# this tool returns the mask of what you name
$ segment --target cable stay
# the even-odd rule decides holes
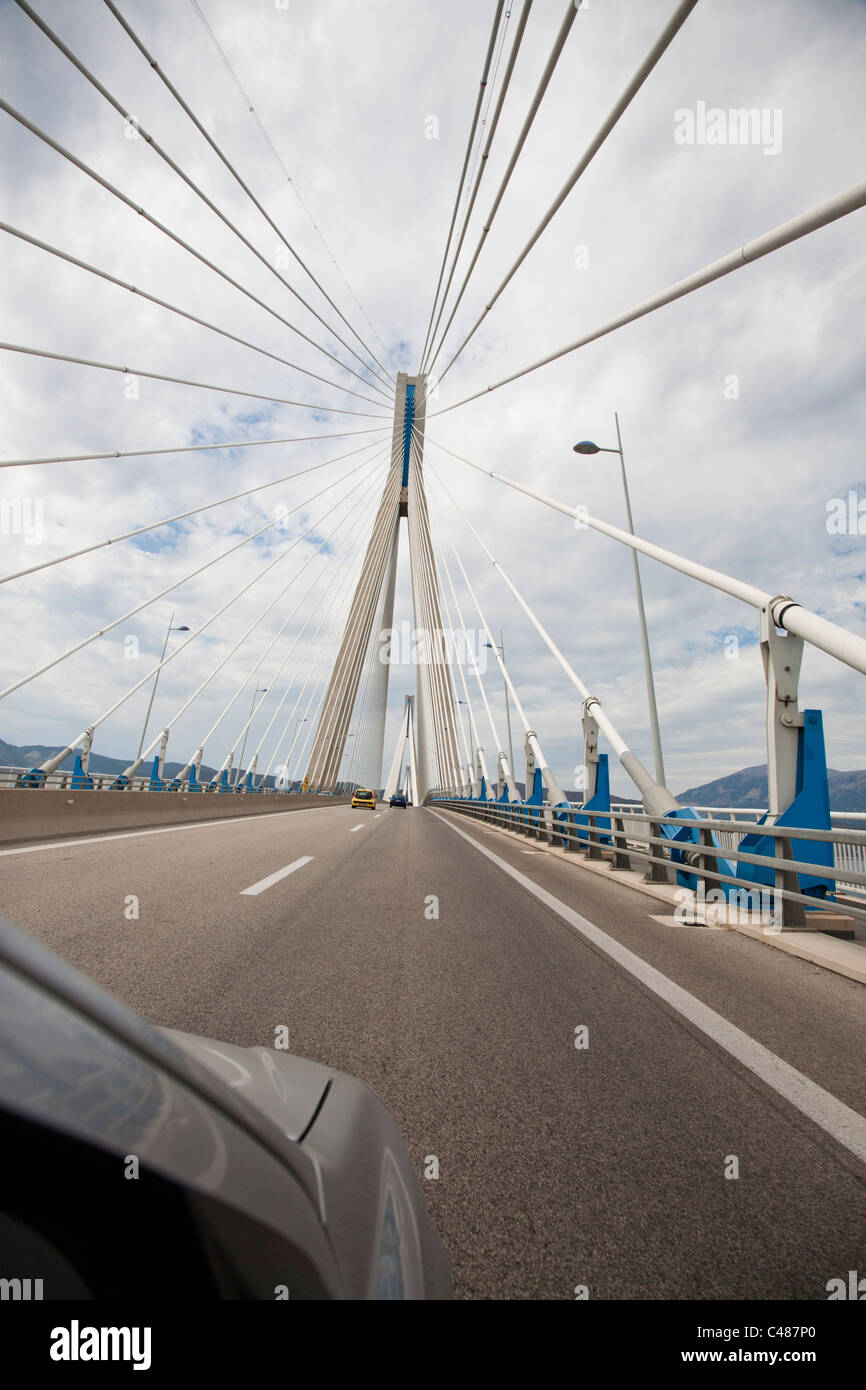
[[[0,342],[0,350],[102,370],[201,389],[208,390],[312,410],[325,414],[351,415],[362,418],[389,419],[387,416],[336,408],[320,404],[275,397],[262,393],[243,390],[237,388],[200,382],[145,370],[141,368],[108,363],[16,344]]]
[[[327,673],[336,664],[342,641],[343,629],[351,609],[351,601],[356,585],[354,581],[348,591],[349,603],[345,609],[341,601],[322,646],[322,653],[318,661],[314,661],[309,665],[305,681],[269,762],[259,782],[260,789],[275,759],[279,755],[289,729],[294,721],[297,709],[309,684],[317,670]],[[298,725],[286,756],[285,767],[288,784],[297,779],[300,769],[304,765],[310,740],[319,722],[329,686],[327,674],[315,680],[303,716],[297,721]],[[308,724],[307,735],[295,765],[294,773],[289,774],[289,766],[294,748],[304,723]],[[320,682],[321,692],[315,714],[310,718],[310,712]],[[353,574],[351,578],[356,581],[357,576]]]
[[[736,579],[710,567],[690,560],[589,514],[585,508],[562,503],[501,474],[474,463],[440,444],[428,435],[427,440],[455,459],[521,493],[580,522],[581,526],[595,530],[685,575],[771,615],[776,626],[784,628],[856,670],[866,675],[866,639],[807,609],[786,595],[776,597],[752,584]]]
[[[242,539],[192,571],[152,595],[142,602],[67,649],[62,653],[0,691],[0,699],[4,698],[84,648],[158,600],[204,572],[276,526],[283,524],[287,516],[295,513],[366,466],[366,461],[359,464],[309,498]]]
[[[176,712],[163,726],[160,732],[137,761],[124,771],[124,776],[131,777],[143,761],[159,746],[158,776],[162,777],[162,767],[169,735],[173,726],[247,641],[314,560],[347,522],[353,519],[355,513],[353,508],[321,541],[286,585],[265,607]],[[264,653],[247,672],[238,687],[199,744],[192,758],[178,775],[178,780],[182,780],[194,765],[197,771],[202,761],[205,746],[240,697],[249,681],[258,671],[286,628],[321,577],[316,576],[307,590],[299,599],[271,640]],[[359,497],[366,497],[375,489],[377,480],[375,466],[373,472],[353,486],[349,493],[332,506],[325,516],[336,510],[360,489]],[[231,768],[232,749],[217,773]],[[212,623],[219,614],[215,614],[207,623]],[[324,568],[326,570],[334,556],[331,556]],[[299,543],[302,536],[290,548]],[[314,526],[304,536],[310,534]]]
[[[192,452],[231,449],[244,449],[269,445],[281,445],[350,437],[369,434],[382,434],[386,427],[379,426],[350,431],[343,431],[305,436],[257,440],[253,439],[148,449],[114,450],[99,453],[25,458],[0,461],[0,468],[20,467],[59,463],[94,461],[176,454]]]
[[[465,698],[463,702],[467,708],[474,756],[467,740],[460,707],[461,701],[457,700],[457,710],[467,763],[467,780],[464,784],[467,796],[473,791],[480,796],[480,778],[484,777],[486,785],[491,786],[484,756],[483,744],[478,732],[474,711],[465,674],[465,663],[458,660],[457,665]],[[443,606],[449,629],[453,634],[456,630],[446,592],[443,586],[442,593]],[[461,626],[465,639],[467,652],[471,653],[468,635]],[[447,563],[443,558],[443,562],[446,566],[446,576],[450,582],[450,575],[447,571]]]
[[[529,254],[586,169],[663,55],[697,4],[699,0],[682,0],[675,12],[627,85],[622,94],[552,203],[479,317],[441,374],[440,381],[445,377]]]
[[[431,373],[445,342],[500,205],[558,62],[580,8],[580,0],[567,0],[566,12],[528,111],[492,205],[485,219],[479,240],[435,352],[429,363],[428,371]]]
[[[105,87],[25,0],[14,1],[76,69],[118,113],[125,122],[133,122],[138,135],[243,244],[317,320],[365,369],[370,370],[363,360],[317,312],[276,268],[203,191],[195,181],[178,165],[161,145],[113,95]],[[126,29],[126,24],[109,3],[109,7]]]
[[[425,490],[422,484],[422,457],[420,432],[413,428],[412,447],[414,465],[410,471],[409,512],[409,530],[414,596],[417,575],[416,625],[429,635],[433,647],[428,659],[419,665],[419,726],[423,739],[424,710],[429,706],[438,767],[456,778],[459,761],[459,750],[453,728],[454,692],[447,655],[444,650],[438,580],[431,538]]]
[[[440,269],[421,357],[422,364],[426,357],[432,326],[457,217],[458,211],[476,131],[503,7],[505,0],[497,0],[497,4],[490,35],[468,140],[444,252]]]
[[[535,730],[528,717],[505,664],[501,651],[496,644],[491,630],[451,537],[449,540],[484,629],[509,693],[514,703],[523,725],[525,741],[533,753],[535,765],[540,770],[552,806],[563,805],[567,807],[569,803],[551,770]],[[451,493],[431,465],[430,472],[436,481],[489,557],[496,564],[475,529],[468,520]],[[530,795],[530,788],[526,787],[526,795]],[[584,699],[590,699],[587,691]]]
[[[281,552],[229,599],[172,652],[165,656],[144,677],[128,690],[96,719],[64,750],[41,765],[41,771],[47,774],[55,770],[71,752],[83,745],[89,752],[95,730],[116,712],[133,695],[174,660],[209,626],[272,569],[278,564],[308,535],[312,533],[324,518],[320,518]],[[164,729],[140,756],[134,766],[138,767],[163,737]],[[345,495],[325,513],[326,517],[351,495],[357,487],[357,482]],[[173,717],[177,719],[201,691],[197,691]]]
[[[103,177],[0,97],[0,109],[61,156],[164,235],[191,255],[319,352],[335,363],[344,371],[355,377],[369,388],[387,394],[382,387],[370,382],[355,370],[318,343],[270,305],[245,287],[198,250]]]
[[[378,406],[381,402],[313,372],[202,318],[82,260],[7,223],[0,221],[0,230],[137,296],[245,347],[341,392]]]
[[[531,9],[533,0],[525,0],[522,9],[492,120],[476,177],[474,164],[470,179],[471,191],[449,273],[442,295],[436,321],[430,336],[430,350],[435,341],[477,198],[486,169],[501,114],[505,101]],[[500,48],[492,78],[488,111],[492,100],[502,49]],[[422,365],[422,371],[430,373],[441,348],[441,342],[430,362]],[[503,47],[510,9],[506,15],[502,41]],[[486,119],[486,114],[482,122],[482,134]]]
[[[459,402],[430,414],[430,418],[446,413],[515,381],[693,292],[845,216],[866,206],[866,179],[841,193],[765,233],[648,299],[577,340]]]
[[[309,656],[317,641],[323,626],[330,619],[333,625],[339,615],[343,599],[348,596],[350,585],[355,577],[355,565],[364,542],[366,521],[372,511],[372,505],[364,512],[364,522],[356,527],[356,545],[351,548],[345,561],[343,578],[330,585],[327,591],[328,600],[316,631],[309,639],[299,663],[299,669],[309,671]],[[296,677],[292,675],[252,756],[250,771],[255,772],[260,751],[290,694]],[[272,686],[278,682],[294,650],[295,642],[271,681]],[[302,637],[315,613],[311,613],[298,634],[297,641]],[[270,770],[270,762],[263,779]]]
[[[365,321],[386,355],[390,355],[388,350],[333,254],[322,233],[300,193],[296,182],[290,174],[259,114],[241,83],[225,52],[196,0],[189,0],[193,7],[224,65],[240,94],[246,108],[273,155],[327,254],[341,278]],[[302,267],[369,355],[393,382],[395,374],[376,357],[369,346],[348,321],[291,245],[278,233],[283,241]],[[162,76],[162,71],[158,69],[158,75]]]
[[[472,645],[457,595],[447,557],[443,551],[440,556],[452,597],[459,626],[465,637],[465,645],[472,671],[475,677],[490,729],[494,747],[497,751],[497,767],[500,786],[508,790],[509,798],[515,800],[517,795],[511,768],[495,723],[476,657]],[[470,717],[475,736],[478,765],[488,787],[491,783],[482,742],[475,723],[474,711]]]
[[[23,570],[0,577],[0,584],[12,581],[121,542],[150,532],[222,505],[254,494],[318,470],[367,450],[377,448],[378,443],[369,443],[348,452],[288,475],[252,487],[223,498],[198,506],[159,521],[151,523],[43,562]]]

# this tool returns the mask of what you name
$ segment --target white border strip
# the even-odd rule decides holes
[[[236,818],[220,818],[127,832],[117,832],[107,833],[97,832],[85,838],[56,840],[0,850],[0,856],[6,856],[101,843],[116,840],[184,831],[205,829],[225,825],[252,824],[263,818],[274,819],[290,815],[294,817],[314,811],[343,808],[312,806],[284,812],[272,812],[252,813]]]

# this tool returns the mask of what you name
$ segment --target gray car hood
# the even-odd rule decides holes
[[[264,1047],[244,1048],[205,1037],[170,1029],[159,1029],[173,1042],[273,1122],[289,1140],[300,1141],[313,1121],[335,1073],[331,1068],[307,1059]]]

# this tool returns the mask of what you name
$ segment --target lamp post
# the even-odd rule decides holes
[[[653,746],[656,781],[661,786],[665,786],[665,775],[657,706],[641,579],[637,552],[632,550],[633,571],[644,661],[646,686]],[[615,453],[619,455],[628,531],[635,535],[618,415],[615,411],[615,423],[618,444],[616,448],[601,447],[589,440],[584,440],[573,446],[575,452],[582,455],[592,455],[601,452]]]
[[[268,687],[259,687],[258,683],[252,697],[250,718],[247,723],[241,748],[241,753],[239,758],[232,785],[237,787],[241,774],[247,738],[254,711],[256,696],[260,693],[266,693]]]
[[[289,791],[294,780],[290,773],[289,761],[291,758],[300,730],[300,725],[308,720],[306,717],[299,717],[292,721],[289,727],[298,726],[293,736],[286,757],[286,762],[283,766],[285,777],[285,790]],[[300,794],[302,782],[298,789],[298,794]]]
[[[140,760],[160,674],[162,663],[164,659],[170,634],[173,630],[180,631],[190,631],[189,626],[183,625],[173,628],[173,619],[175,615],[174,610],[171,614],[158,667],[155,675],[152,689],[139,743],[136,761]]]
[[[467,745],[465,730],[459,710],[459,706],[463,706],[468,708],[467,701],[459,699],[455,693],[454,699],[457,710],[458,721],[460,725],[465,748]],[[463,771],[461,762],[460,766],[461,772],[461,783],[463,783]],[[471,771],[471,762],[467,767],[467,776]],[[471,785],[471,776],[469,776],[469,782]],[[471,733],[471,720],[470,722],[470,735]]]
[[[515,771],[512,738],[509,697],[507,683],[503,671],[503,680],[507,726],[510,768],[512,777],[515,775]],[[502,630],[500,630],[500,643],[495,649],[499,650],[502,659],[503,667],[505,667],[504,642]],[[489,648],[495,648],[492,643],[488,641],[484,645]]]

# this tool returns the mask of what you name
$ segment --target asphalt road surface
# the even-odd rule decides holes
[[[103,836],[0,852],[0,908],[155,1023],[247,1045],[273,1043],[275,1027],[288,1025],[291,1050],[362,1077],[394,1111],[450,1257],[460,1297],[573,1299],[583,1286],[591,1298],[825,1299],[828,1280],[866,1269],[866,1016],[863,986],[730,931],[656,923],[660,902],[461,817],[428,809],[357,811],[333,806],[223,823]]]

